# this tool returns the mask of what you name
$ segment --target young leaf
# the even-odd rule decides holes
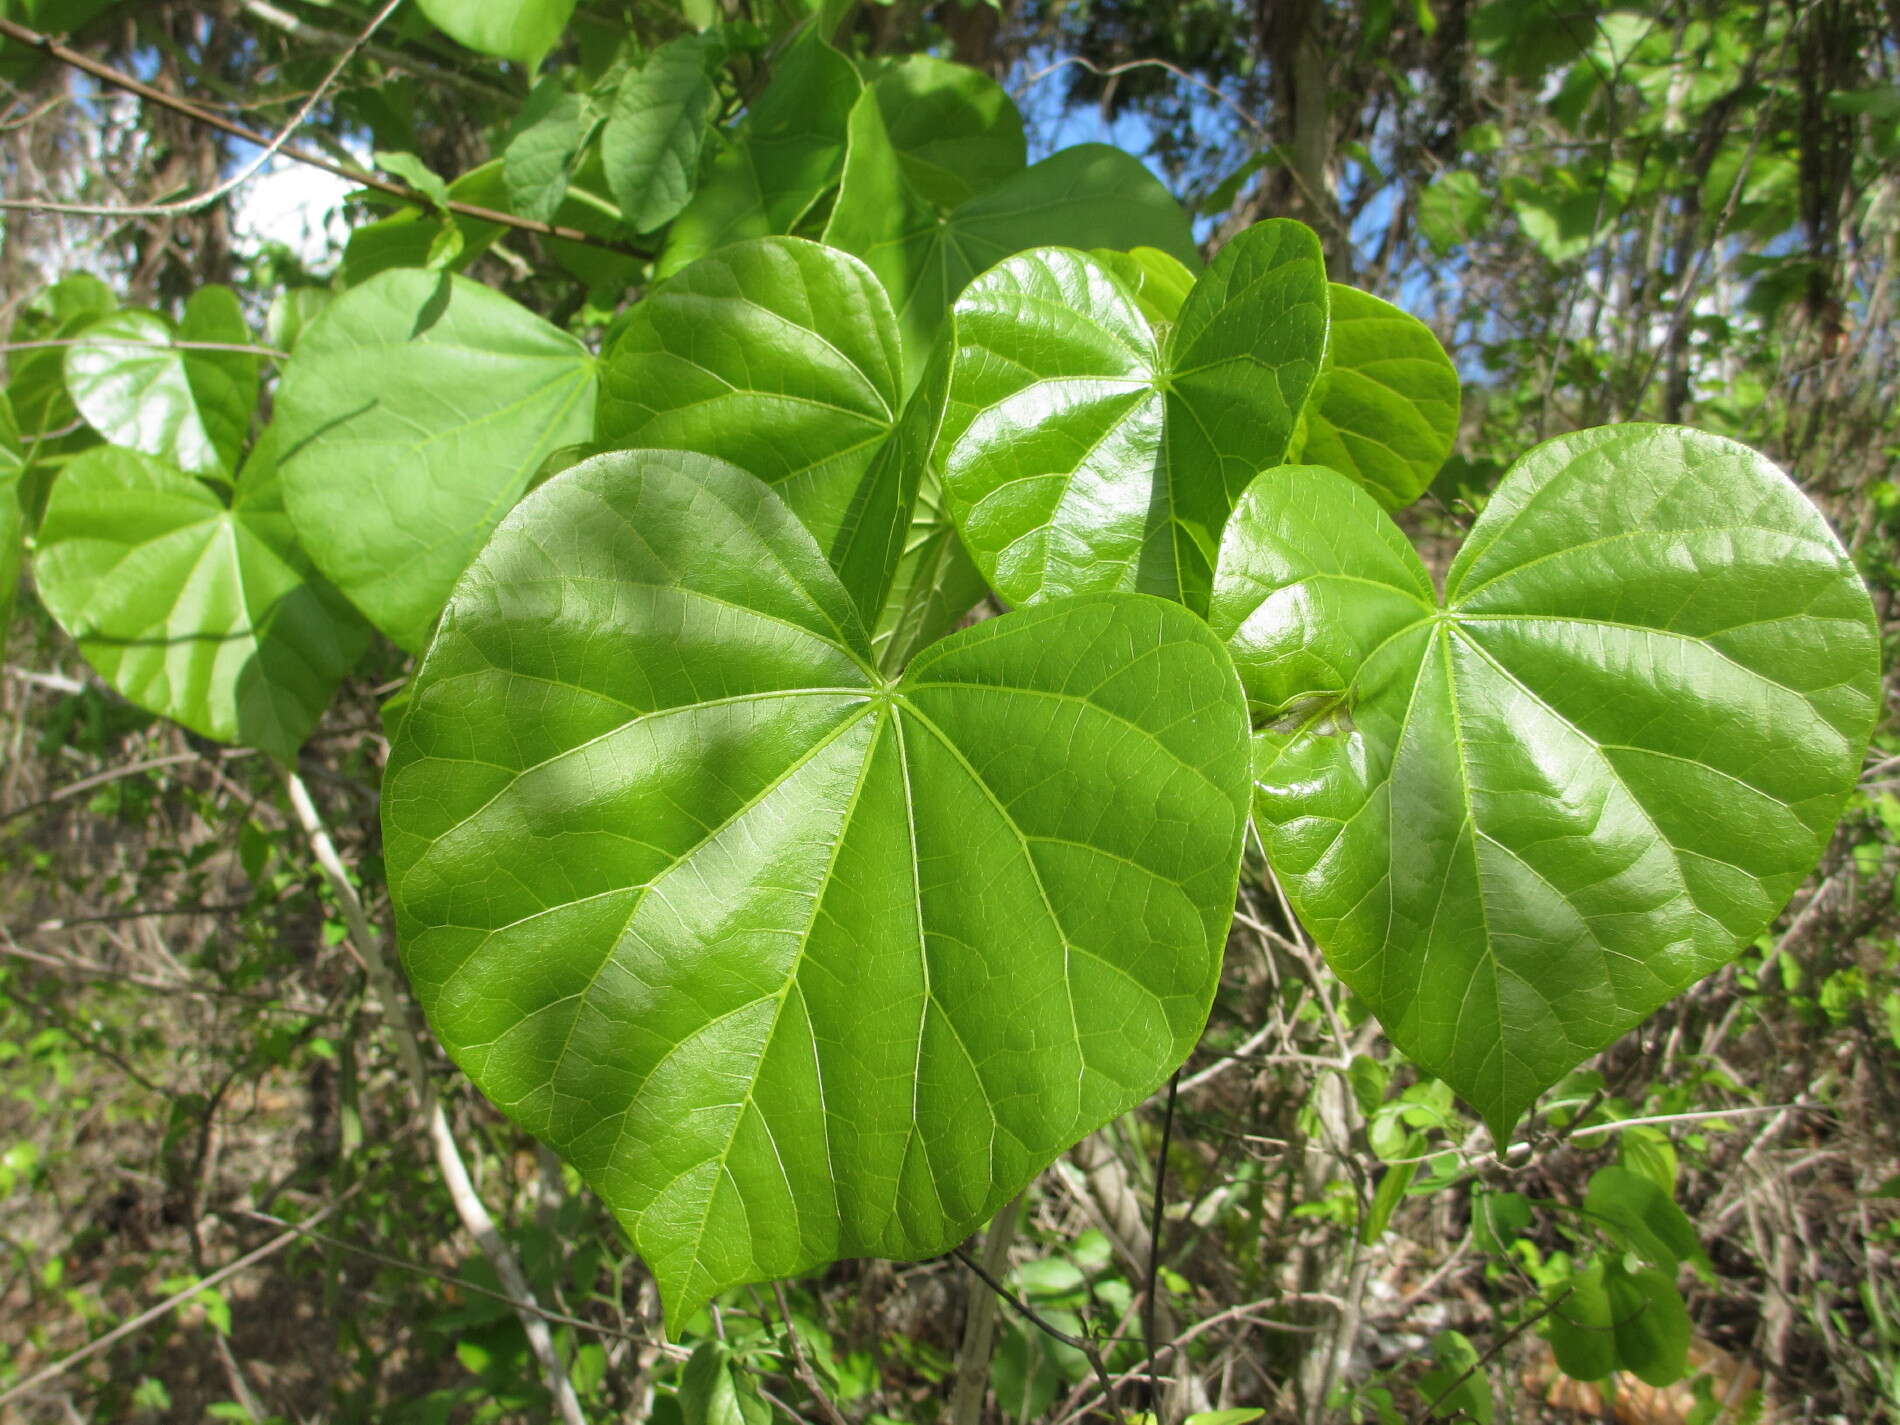
[[[1304,463],[1328,466],[1357,480],[1389,509],[1409,504],[1429,485],[1456,440],[1461,391],[1455,367],[1431,330],[1411,315],[1371,295],[1339,284],[1329,284],[1330,330],[1326,367],[1306,417],[1305,435],[1297,458]]]
[[[258,396],[258,361],[254,353],[183,346],[181,341],[244,346],[252,340],[231,289],[211,285],[193,294],[178,332],[162,315],[141,311],[123,311],[104,316],[87,326],[65,355],[65,382],[81,415],[111,443],[162,458],[190,473],[229,476],[241,455]]]
[[[367,644],[368,630],[344,601],[315,574],[296,541],[269,466],[267,436],[228,505],[203,482],[154,457],[107,445],[76,457],[55,482],[40,531],[34,571],[42,600],[101,676],[129,700],[212,739],[258,747],[285,762],[293,760],[340,681]]]
[[[1122,594],[1052,603],[983,623],[931,646],[893,683],[877,675],[850,599],[795,516],[757,479],[694,453],[640,451],[603,456],[554,478],[512,511],[459,586],[400,723],[384,796],[386,850],[407,969],[441,1042],[494,1102],[569,1157],[623,1222],[655,1273],[675,1324],[722,1288],[852,1256],[925,1257],[945,1250],[989,1218],[1060,1151],[1145,1097],[1196,1042],[1218,973],[1246,816],[1246,728],[1238,681],[1207,626],[1174,605]]]
[[[578,342],[511,301],[471,281],[406,269],[380,274],[336,300],[306,332],[285,367],[276,418],[289,511],[313,560],[369,620],[407,650],[420,650],[456,578],[550,453],[592,435],[597,363]]]
[[[559,39],[571,16],[576,0],[418,0],[421,10],[436,25],[466,47],[498,58],[514,60],[534,69]]]
[[[1059,152],[985,190],[946,213],[915,188],[876,94],[867,90],[851,112],[848,148],[839,194],[825,232],[825,243],[860,255],[883,282],[897,310],[912,380],[920,374],[946,310],[974,276],[1014,253],[1045,245],[1160,248],[1190,265],[1199,262],[1184,212],[1148,170],[1128,153],[1101,145],[1080,145]]]
[[[1585,431],[1541,446],[1513,465],[1452,565],[1442,601],[1417,556],[1370,496],[1340,475],[1311,468],[1270,471],[1247,491],[1226,531],[1210,619],[1233,650],[1255,714],[1256,817],[1277,875],[1331,962],[1409,1056],[1480,1109],[1500,1143],[1535,1095],[1732,955],[1766,926],[1817,859],[1856,775],[1877,702],[1878,653],[1868,594],[1815,507],[1768,461],[1734,442],[1673,427],[1634,425]]]
[[[975,280],[954,306],[948,342],[952,363],[936,455],[950,509],[973,560],[999,594],[1013,605],[1095,589],[1138,589],[1204,609],[1221,528],[1248,480],[1281,461],[1322,362],[1326,339],[1327,287],[1317,237],[1301,224],[1278,219],[1255,226],[1229,243],[1188,295],[1165,339],[1158,338],[1129,292],[1098,261],[1075,251],[1047,249],[1016,255]]]
[[[856,258],[800,239],[769,237],[730,247],[683,270],[636,306],[605,362],[596,436],[598,447],[690,449],[728,461],[771,485],[816,539],[867,617],[880,607],[896,558],[918,471],[916,463],[879,458],[900,410],[902,359],[895,322],[881,284]]]
[[[601,152],[609,188],[625,219],[636,231],[647,232],[664,225],[685,207],[697,183],[701,145],[718,97],[708,73],[713,51],[707,41],[693,34],[670,40],[624,77],[601,136]]]
[[[718,153],[693,198],[669,228],[656,274],[664,278],[723,246],[749,238],[793,232],[810,210],[836,185],[844,158],[848,117],[862,87],[855,65],[809,29],[786,52],[768,85],[749,110],[730,144]]]

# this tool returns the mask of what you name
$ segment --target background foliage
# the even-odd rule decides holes
[[[494,5],[402,4],[359,46],[376,7],[343,0],[14,0],[0,11],[198,111],[127,94],[13,40],[0,45],[0,269],[8,403],[0,408],[0,517],[36,529],[35,569],[8,628],[0,799],[0,1410],[33,1419],[533,1420],[562,1409],[495,1267],[444,1186],[348,896],[313,863],[305,817],[266,759],[203,738],[293,753],[372,913],[385,915],[375,800],[387,747],[378,701],[400,684],[433,606],[480,536],[445,525],[445,573],[361,513],[367,494],[290,443],[240,455],[260,390],[290,432],[334,421],[329,382],[276,385],[276,363],[328,303],[335,367],[373,390],[405,379],[375,356],[423,263],[464,272],[432,333],[510,322],[508,385],[543,403],[535,440],[502,453],[498,490],[518,494],[596,429],[573,405],[596,353],[666,363],[693,341],[690,320],[635,301],[650,282],[739,237],[797,229],[860,253],[895,297],[898,317],[861,410],[869,451],[907,438],[896,414],[951,287],[1046,230],[1019,226],[1017,197],[1145,162],[1192,213],[1192,232],[1158,230],[1162,205],[1082,208],[1106,248],[1142,241],[1189,259],[1266,217],[1298,217],[1318,233],[1329,273],[1428,320],[1464,382],[1450,460],[1402,521],[1440,574],[1508,461],[1536,439],[1614,419],[1684,420],[1764,450],[1825,508],[1871,586],[1891,651],[1900,528],[1893,323],[1900,114],[1893,12],[1871,0],[1770,4],[1360,0],[887,4],[532,4],[500,31]],[[965,1338],[995,1302],[962,1261],[846,1263],[778,1292],[739,1290],[663,1341],[656,1290],[597,1201],[430,1055],[446,1121],[531,1288],[578,1409],[591,1419],[883,1419],[1080,1417],[1096,1409],[1098,1367],[1122,1411],[1264,1411],[1271,1418],[1900,1419],[1900,1293],[1893,1287],[1900,1163],[1900,738],[1887,720],[1824,862],[1770,934],[1559,1087],[1500,1162],[1441,1086],[1402,1062],[1259,879],[1248,875],[1211,1022],[1179,1089],[1090,1137],[1046,1173],[979,1263],[1061,1336],[1002,1309],[991,1353]],[[101,683],[102,653],[63,634],[117,555],[62,536],[87,503],[159,510],[187,551],[229,539],[252,552],[231,595],[254,612],[309,584],[285,512],[353,521],[363,542],[324,571],[389,637],[318,610],[279,610],[272,656],[301,671],[288,700],[236,699],[217,665],[162,693],[205,717],[154,720]],[[202,204],[257,153],[230,128],[273,134],[314,97],[291,145],[381,183],[354,188],[324,244],[290,243],[240,185]],[[647,407],[608,377],[597,428],[659,446],[744,428],[742,384],[724,421]],[[900,577],[937,579],[954,618],[957,551],[937,543]],[[895,186],[847,164],[845,137],[905,155]],[[127,1334],[114,1329],[256,1251],[258,1258]],[[475,369],[443,400],[479,402],[501,377]],[[936,55],[870,79],[844,60]],[[794,37],[814,10],[838,51]],[[176,418],[132,428],[156,390]],[[788,291],[734,259],[730,283]],[[115,382],[137,342],[137,402]],[[928,142],[976,99],[981,120]],[[1622,1368],[1615,1402],[1584,1384]]]

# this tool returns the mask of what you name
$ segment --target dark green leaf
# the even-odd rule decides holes
[[[948,344],[953,360],[936,455],[949,505],[966,547],[991,586],[1011,605],[1093,589],[1132,588],[1204,608],[1220,530],[1247,481],[1282,459],[1325,352],[1327,291],[1317,238],[1301,224],[1278,220],[1253,227],[1228,244],[1194,287],[1165,339],[1159,338],[1122,285],[1092,257],[1048,248],[1015,256],[975,280],[954,307]]]
[[[701,146],[718,97],[708,71],[714,53],[707,41],[689,34],[667,42],[623,79],[601,137],[601,152],[609,188],[625,219],[636,231],[647,232],[666,224],[685,207],[697,184]]]
[[[1482,1367],[1480,1356],[1468,1338],[1454,1330],[1446,1330],[1433,1339],[1433,1353],[1438,1366],[1420,1376],[1418,1389],[1433,1417],[1440,1419],[1467,1418],[1481,1425],[1491,1425],[1494,1403],[1490,1383]]]
[[[1616,1315],[1604,1281],[1604,1266],[1601,1259],[1594,1259],[1550,1292],[1551,1309],[1543,1324],[1559,1367],[1574,1379],[1598,1382],[1613,1374],[1618,1366]]]
[[[1498,1255],[1508,1252],[1511,1246],[1530,1226],[1532,1216],[1528,1199],[1519,1193],[1487,1190],[1474,1190],[1472,1208],[1472,1232],[1474,1245],[1481,1251]]]
[[[1586,1190],[1584,1209],[1621,1247],[1670,1272],[1686,1261],[1706,1270],[1708,1265],[1693,1224],[1665,1190],[1652,1179],[1622,1167],[1610,1166],[1594,1172]]]
[[[407,968],[438,1037],[495,1103],[568,1156],[621,1219],[654,1271],[675,1324],[722,1288],[851,1256],[923,1257],[944,1251],[986,1220],[1067,1145],[1145,1098],[1197,1040],[1218,974],[1246,814],[1245,721],[1233,670],[1204,624],[1170,603],[1118,594],[1053,603],[986,622],[931,646],[893,683],[877,675],[850,599],[801,525],[762,482],[690,452],[603,455],[548,482],[508,516],[457,590],[401,723],[384,794],[385,846]]]
[[[899,412],[902,358],[890,304],[876,278],[855,257],[799,239],[770,236],[727,248],[686,268],[637,305],[606,360],[595,438],[604,450],[643,447],[691,450],[726,460],[771,485],[817,540],[863,610],[877,611],[890,578],[918,472],[917,463],[878,459]]]
[[[1457,437],[1461,388],[1451,360],[1429,328],[1415,318],[1369,294],[1338,284],[1330,284],[1330,331],[1325,373],[1306,417],[1305,436],[1297,457],[1305,463],[1328,466],[1359,481],[1390,509],[1411,503],[1430,484]]]
[[[692,200],[671,225],[657,271],[662,278],[727,244],[753,237],[793,232],[818,201],[836,185],[844,158],[848,117],[862,87],[854,64],[810,30],[788,49],[767,87],[751,107],[732,142],[718,154]]]
[[[947,211],[1021,172],[1026,164],[1026,142],[1020,113],[1004,89],[981,71],[924,55],[913,55],[887,67],[870,88],[882,112],[886,135],[897,154],[910,190],[927,203]]]
[[[311,557],[371,621],[406,649],[419,650],[457,577],[551,452],[592,435],[597,363],[578,342],[497,293],[459,278],[395,269],[343,294],[307,331],[284,371],[276,418],[289,508]]]
[[[1869,600],[1847,556],[1814,507],[1767,460],[1730,441],[1672,427],[1624,426],[1583,432],[1542,445],[1511,468],[1453,563],[1442,603],[1418,557],[1371,497],[1339,475],[1311,468],[1270,472],[1248,490],[1227,529],[1210,618],[1235,655],[1256,716],[1256,815],[1277,875],[1330,960],[1408,1056],[1477,1105],[1500,1143],[1533,1097],[1758,935],[1815,863],[1856,775],[1877,702],[1878,656]]]
[[[1621,1367],[1653,1387],[1663,1388],[1677,1383],[1688,1371],[1687,1354],[1692,1332],[1686,1308],[1668,1272],[1651,1266],[1629,1273],[1613,1261],[1605,1269],[1605,1285],[1613,1318],[1617,1358]]]
[[[368,630],[338,595],[317,577],[297,544],[265,451],[246,471],[229,506],[204,483],[157,459],[117,447],[101,447],[77,457],[56,480],[40,531],[34,570],[42,600],[104,679],[128,699],[210,738],[259,748],[291,762],[342,678],[367,643]]]

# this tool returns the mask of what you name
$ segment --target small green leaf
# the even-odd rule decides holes
[[[576,157],[597,122],[584,98],[568,89],[556,75],[545,76],[531,92],[503,148],[503,170],[512,211],[543,222],[552,220],[567,192]]]
[[[356,288],[380,273],[395,268],[426,268],[432,255],[442,258],[453,240],[443,237],[444,224],[451,224],[460,233],[460,244],[446,260],[447,264],[462,268],[488,249],[503,230],[499,225],[458,214],[450,215],[406,205],[394,214],[354,228],[346,242],[342,268],[343,286]],[[496,159],[462,175],[446,186],[449,198],[488,208],[506,209],[509,199],[502,160]]]
[[[591,436],[597,379],[595,361],[578,342],[499,294],[462,278],[393,269],[342,295],[306,332],[284,370],[276,417],[289,510],[314,561],[371,621],[407,650],[419,650],[458,575],[551,452]]]
[[[1420,231],[1436,254],[1443,256],[1482,232],[1492,211],[1493,201],[1480,184],[1476,175],[1468,171],[1459,170],[1441,174],[1420,193],[1417,208],[1417,219]]]
[[[1456,1330],[1446,1330],[1433,1339],[1432,1350],[1438,1366],[1419,1377],[1419,1392],[1435,1419],[1469,1418],[1481,1425],[1491,1425],[1494,1402],[1490,1383],[1483,1369],[1479,1354],[1468,1338]]]
[[[728,461],[771,485],[810,531],[867,615],[879,609],[895,563],[918,471],[917,462],[881,458],[901,404],[902,356],[890,304],[876,278],[855,257],[799,239],[770,236],[727,248],[682,270],[635,307],[606,361],[595,437],[599,447],[692,450]]]
[[[77,457],[56,480],[39,535],[35,572],[43,602],[103,678],[129,700],[213,739],[257,747],[289,763],[367,641],[368,630],[335,592],[316,576],[295,538],[269,467],[267,435],[228,505],[204,483],[157,459],[117,447],[101,447]]]
[[[430,168],[416,154],[397,151],[378,151],[373,157],[377,167],[399,179],[411,189],[429,199],[438,213],[447,218],[450,192],[448,183]]]
[[[1530,1226],[1532,1215],[1529,1201],[1521,1193],[1474,1190],[1472,1208],[1472,1232],[1474,1245],[1481,1251],[1501,1256],[1508,1252],[1511,1246]]]
[[[1668,1273],[1652,1266],[1628,1273],[1614,1261],[1605,1268],[1605,1286],[1613,1319],[1617,1358],[1621,1367],[1653,1387],[1662,1388],[1675,1384],[1688,1372],[1687,1354],[1692,1332],[1687,1310]]]
[[[1878,699],[1878,648],[1868,597],[1849,558],[1812,504],[1766,459],[1728,440],[1672,427],[1632,425],[1581,432],[1538,447],[1510,469],[1451,566],[1442,601],[1418,556],[1368,494],[1342,476],[1310,468],[1267,472],[1248,489],[1226,530],[1210,619],[1233,651],[1255,715],[1256,817],[1271,860],[1303,922],[1404,1053],[1480,1109],[1499,1143],[1536,1095],[1758,935],[1813,866],[1854,783]]]
[[[574,10],[575,0],[417,0],[422,11],[436,25],[466,47],[499,58],[518,61],[534,69],[562,35]]]
[[[21,505],[20,479],[25,467],[23,450],[11,407],[4,393],[0,391],[0,652],[4,649],[23,564],[24,517]]]
[[[1330,284],[1330,331],[1325,372],[1306,416],[1305,437],[1297,458],[1304,463],[1328,466],[1360,482],[1389,509],[1409,504],[1429,485],[1457,438],[1461,388],[1451,360],[1431,330],[1415,318],[1369,294],[1338,284]]]
[[[663,278],[723,246],[749,238],[794,232],[823,196],[835,188],[844,159],[848,118],[862,87],[855,65],[811,30],[792,44],[728,145],[718,153],[691,201],[670,226],[656,273]]]
[[[1595,1382],[1610,1376],[1618,1368],[1617,1316],[1604,1280],[1605,1271],[1602,1259],[1594,1259],[1567,1280],[1550,1288],[1551,1309],[1543,1324],[1559,1367],[1574,1379]]]
[[[1678,1175],[1678,1158],[1672,1143],[1663,1133],[1653,1128],[1640,1125],[1624,1129],[1620,1136],[1619,1157],[1622,1166],[1652,1181],[1664,1195],[1673,1199]]]
[[[712,44],[698,36],[685,35],[665,43],[623,79],[602,133],[601,150],[609,189],[629,225],[643,233],[665,225],[686,206],[698,182],[700,149],[718,97],[708,71],[717,54]]]
[[[934,463],[941,468],[949,507],[971,557],[1000,596],[1013,605],[1093,589],[1130,588],[1204,608],[1221,528],[1249,479],[1281,461],[1321,365],[1326,341],[1327,293],[1318,240],[1302,224],[1276,220],[1257,225],[1230,242],[1193,288],[1165,339],[1159,338],[1122,284],[1090,256],[1062,249],[1043,249],[1011,257],[973,282],[954,306],[948,340],[952,363]]]
[[[1381,1176],[1361,1229],[1360,1240],[1366,1247],[1376,1243],[1385,1232],[1396,1209],[1414,1180],[1420,1164],[1413,1160],[1389,1166]],[[1414,1138],[1407,1141],[1414,1156],[1423,1151],[1423,1139]]]
[[[1586,1190],[1584,1210],[1623,1248],[1653,1264],[1671,1271],[1684,1262],[1696,1265],[1702,1272],[1708,1271],[1707,1260],[1692,1223],[1663,1188],[1651,1179],[1622,1167],[1610,1166],[1594,1172]]]
[[[721,1341],[707,1340],[694,1349],[682,1373],[678,1401],[684,1425],[772,1425],[773,1413],[760,1396],[749,1372],[735,1360],[729,1349]]]
[[[942,1252],[987,1220],[1068,1145],[1146,1098],[1198,1039],[1219,971],[1247,812],[1245,716],[1230,664],[1204,623],[1173,604],[1129,595],[1097,595],[1006,614],[933,644],[894,682],[879,676],[848,595],[792,513],[759,480],[698,454],[648,451],[603,456],[555,477],[512,511],[457,589],[398,728],[383,799],[386,854],[406,966],[436,1034],[492,1101],[570,1158],[625,1226],[655,1274],[675,1326],[721,1289],[850,1256],[923,1257]]]

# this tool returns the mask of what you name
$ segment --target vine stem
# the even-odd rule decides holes
[[[433,1154],[460,1221],[490,1262],[523,1327],[564,1425],[588,1425],[575,1391],[554,1345],[544,1310],[538,1304],[518,1257],[502,1236],[473,1183],[423,1059],[419,1040],[384,952],[382,938],[373,930],[366,910],[303,779],[293,768],[285,774],[291,802],[320,868],[343,909],[349,933],[368,972],[385,1020],[394,1032],[401,1061],[419,1109],[427,1123]]]

